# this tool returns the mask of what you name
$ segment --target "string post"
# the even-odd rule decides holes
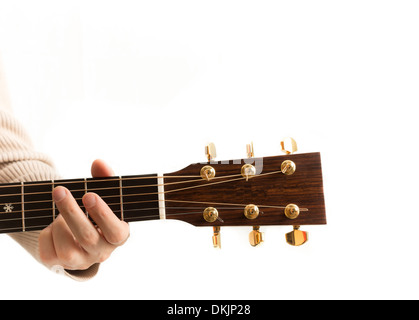
[[[220,232],[220,228],[219,226],[215,226],[214,228],[213,226],[213,234],[212,239],[214,248],[219,249],[221,249],[221,241]]]

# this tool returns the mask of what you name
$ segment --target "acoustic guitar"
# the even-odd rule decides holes
[[[251,246],[257,246],[263,242],[263,236],[259,226],[288,225],[293,226],[293,230],[286,234],[286,241],[291,245],[298,246],[304,244],[308,239],[308,233],[299,229],[301,225],[321,225],[326,223],[320,153],[311,153],[295,154],[297,147],[295,142],[291,137],[280,142],[284,155],[259,158],[254,157],[252,144],[247,147],[248,157],[243,159],[220,161],[215,161],[215,148],[213,144],[206,145],[207,161],[190,165],[179,171],[171,173],[108,177],[11,183],[0,185],[0,233],[9,233],[41,230],[53,222],[59,213],[52,198],[52,190],[59,185],[69,189],[82,209],[85,209],[81,200],[85,193],[93,192],[101,196],[118,218],[127,222],[162,219],[173,219],[180,220],[198,227],[208,226],[213,228],[214,234],[212,238],[214,247],[221,248],[220,227],[229,226],[248,226],[252,227],[249,239]],[[95,223],[85,211],[91,222]]]

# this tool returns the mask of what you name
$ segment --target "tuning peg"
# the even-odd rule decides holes
[[[222,249],[221,248],[221,243],[220,232],[220,228],[219,226],[215,226],[214,228],[213,226],[213,235],[212,239],[214,248]]]
[[[297,151],[298,151],[296,142],[293,138],[289,137],[284,139],[280,142],[281,147],[281,151],[287,155],[295,153]]]
[[[211,166],[210,165],[206,165],[201,168],[200,174],[203,179],[208,181],[214,178],[216,174],[216,173],[215,169]],[[205,154],[209,163],[210,162],[216,157],[216,149],[214,143],[208,143],[205,147]]]
[[[308,240],[308,233],[304,231],[299,230],[300,226],[293,226],[293,231],[290,232],[286,234],[286,242],[291,245],[294,246],[300,246],[307,242]]]
[[[242,176],[248,181],[251,177],[255,176],[256,172],[256,168],[252,165],[247,163],[242,166],[241,171]],[[252,158],[254,157],[254,153],[253,142],[250,142],[252,143],[246,145],[246,153],[248,158]]]
[[[251,245],[255,247],[256,246],[260,245],[264,240],[263,233],[259,231],[260,227],[258,226],[253,226],[253,230],[249,233],[249,241]]]
[[[246,145],[246,153],[248,158],[252,158],[254,157],[254,153],[253,142],[250,142],[252,143]]]
[[[205,147],[205,153],[208,160],[208,162],[216,158],[216,151],[215,144],[213,143],[208,143]]]

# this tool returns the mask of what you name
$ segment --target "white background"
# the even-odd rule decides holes
[[[90,281],[82,283],[54,274],[36,262],[6,235],[1,235],[0,298],[211,299],[359,299],[418,298],[418,188],[417,111],[419,100],[419,6],[416,1],[44,1],[0,1],[0,50],[16,115],[32,135],[35,146],[52,157],[61,175],[67,179],[90,176],[90,163],[97,158],[106,159],[118,175],[176,171],[191,163],[204,161],[204,145],[211,140],[217,145],[218,160],[245,157],[245,144],[254,141],[256,156],[277,155],[281,138],[291,136],[297,140],[300,152],[321,151],[328,226],[304,226],[310,233],[310,243],[300,248],[288,247],[283,236],[291,227],[264,227],[266,242],[259,248],[250,247],[247,238],[249,228],[222,228],[222,251],[212,249],[211,228],[197,228],[179,221],[157,221],[131,224],[131,239],[102,265],[99,274]]]

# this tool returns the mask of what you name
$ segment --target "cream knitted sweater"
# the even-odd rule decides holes
[[[30,138],[20,123],[14,118],[9,98],[2,68],[0,63],[0,183],[4,183],[25,181],[55,180],[60,178],[57,174],[52,161],[45,155],[35,151],[31,142]],[[15,240],[33,256],[38,261],[42,263],[39,258],[38,243],[39,231],[9,234]],[[99,266],[100,265],[96,264],[86,270],[78,271],[65,271],[65,274],[77,280],[85,280],[90,278],[96,274]]]

